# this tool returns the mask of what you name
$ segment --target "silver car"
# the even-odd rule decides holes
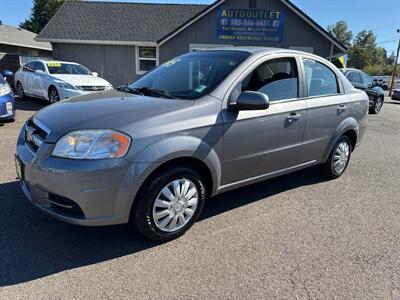
[[[368,97],[363,91],[357,90],[335,66],[321,57],[303,52],[272,48],[240,48],[236,47],[192,52],[168,61],[133,83],[114,90],[76,97],[50,105],[36,113],[22,128],[17,144],[16,165],[22,188],[27,198],[38,208],[56,218],[69,223],[92,226],[131,223],[148,238],[161,241],[171,240],[183,234],[199,217],[207,199],[223,192],[316,165],[330,178],[338,178],[346,170],[352,152],[362,139],[367,126]]]

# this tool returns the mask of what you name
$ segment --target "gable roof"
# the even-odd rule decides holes
[[[345,52],[349,49],[344,45],[327,31],[312,19],[300,9],[296,6],[289,0],[279,0],[283,3],[295,13],[308,23],[315,29],[329,40],[340,50]],[[217,7],[228,0],[217,0],[186,22],[156,42],[162,44],[164,43],[177,34]]]
[[[207,7],[207,5],[171,4],[159,4],[137,3],[82,1],[65,1],[57,12],[37,37],[37,41],[54,41],[61,40],[76,41],[115,42],[130,44],[137,42],[145,42],[154,43]]]
[[[3,24],[0,24],[0,44],[5,44],[9,45],[29,48],[42,50],[46,50],[51,51],[52,49],[50,43],[44,42],[39,42],[35,41],[36,34],[27,30],[7,25]]]
[[[161,45],[223,3],[228,0],[217,0],[209,5],[175,4],[122,3],[118,2],[102,2],[75,0],[70,0],[65,2],[38,36],[36,40],[40,41],[81,42],[101,44],[136,44],[137,42]],[[328,32],[296,6],[289,0],[276,0],[280,1],[336,46],[339,50],[346,52],[348,48]]]

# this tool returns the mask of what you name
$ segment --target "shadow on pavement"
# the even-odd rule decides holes
[[[37,111],[46,106],[50,104],[48,101],[41,100],[37,99],[29,98],[25,98],[22,100],[17,100],[16,103],[16,109],[20,111]]]
[[[148,249],[160,244],[147,240],[129,226],[91,227],[81,227],[63,223],[51,218],[37,210],[25,199],[18,182],[0,183],[0,287],[29,281],[66,270],[80,267],[116,258]],[[313,167],[296,173],[256,184],[217,196],[209,201],[206,206],[201,219],[206,219],[214,216],[300,186],[315,184],[324,180]]]

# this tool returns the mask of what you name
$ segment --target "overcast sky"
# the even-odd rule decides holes
[[[400,0],[291,0],[296,5],[323,27],[326,28],[328,24],[333,24],[339,20],[345,20],[354,34],[363,29],[372,29],[377,35],[377,41],[379,45],[385,47],[389,53],[395,50],[397,45],[396,39],[400,37],[396,32],[396,28],[400,28]],[[0,0],[0,19],[3,23],[16,26],[23,21],[29,16],[32,5],[32,0]],[[142,0],[138,1],[132,0],[117,0],[120,2],[138,2],[161,3],[193,3],[208,4],[214,2],[209,0]]]

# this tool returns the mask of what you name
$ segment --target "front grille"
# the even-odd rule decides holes
[[[35,153],[40,147],[50,132],[49,131],[45,126],[40,124],[39,122],[32,119],[29,119],[25,126],[25,143],[31,150],[31,151]]]
[[[54,209],[63,211],[78,217],[84,217],[84,214],[82,210],[78,204],[77,204],[72,200],[68,198],[60,196],[55,194],[49,193],[48,195],[48,199],[51,205]]]
[[[85,91],[103,91],[105,90],[105,86],[81,86],[81,88]]]

